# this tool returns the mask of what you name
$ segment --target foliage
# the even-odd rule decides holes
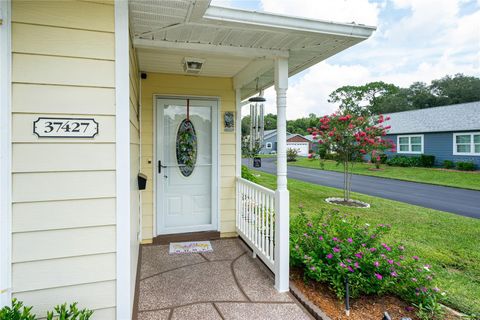
[[[384,127],[382,123],[390,118],[384,118],[383,115],[370,117],[358,116],[349,113],[343,114],[334,113],[334,114],[320,118],[318,126],[309,129],[314,139],[318,139],[318,143],[337,155],[337,162],[343,164],[344,172],[344,200],[350,201],[352,167],[354,162],[362,159],[363,155],[375,152],[382,152],[387,149],[396,147],[390,139],[383,139],[389,126]]]
[[[377,105],[379,97],[387,95],[392,95],[398,92],[399,88],[394,85],[380,81],[378,82],[373,82],[358,86],[344,86],[337,89],[329,95],[329,99],[328,102],[333,103],[339,103],[339,108],[340,112],[353,114],[361,116],[367,116],[373,114],[378,114],[379,109]]]
[[[420,165],[420,159],[419,157],[411,156],[395,156],[389,159],[388,159],[386,163],[390,166],[409,167],[419,167]]]
[[[67,307],[66,303],[54,307],[54,311],[47,312],[47,320],[88,320],[93,315],[93,311],[86,309],[79,310],[77,307],[77,303],[75,302]]]
[[[392,84],[381,82],[373,82],[358,86],[346,86],[339,88],[330,94],[329,102],[339,103],[339,109],[363,115],[370,114],[381,114],[434,107],[439,106],[477,101],[480,100],[480,78],[459,74],[452,76],[448,75],[440,79],[433,80],[430,85],[422,82],[415,82],[406,88],[399,88]]]
[[[302,268],[306,277],[329,285],[339,298],[343,298],[345,294],[345,279],[348,279],[351,297],[357,298],[363,295],[373,295],[394,294],[409,302],[421,306],[422,310],[429,310],[436,316],[442,316],[435,309],[436,303],[440,297],[440,291],[434,284],[434,276],[430,265],[423,263],[419,257],[410,255],[403,244],[394,244],[390,245],[382,242],[382,237],[390,231],[390,226],[382,224],[372,227],[368,224],[362,224],[358,217],[354,217],[334,211],[328,213],[322,212],[309,217],[301,211],[299,215],[295,216],[292,220],[291,233],[291,262],[293,266]]]
[[[287,151],[287,162],[290,162],[297,161],[297,157],[299,152],[298,149],[292,148],[288,148]]]
[[[1,309],[0,310],[0,320],[35,320],[36,316],[31,313],[32,307],[28,307],[23,305],[23,302],[19,301],[15,298],[13,298],[12,301],[12,306],[10,307],[6,306]]]
[[[243,165],[241,167],[241,177],[252,182],[256,183],[258,180],[251,170],[247,167],[247,166]]]
[[[422,154],[421,156],[420,154],[420,160],[419,158],[420,165],[421,167],[425,167],[429,168],[434,166],[435,160],[435,156],[433,155],[426,155]]]
[[[463,171],[474,171],[476,169],[476,165],[472,162],[457,162],[456,165],[457,169]]]
[[[449,160],[444,160],[443,163],[443,167],[447,169],[451,169],[455,167],[455,163],[453,161]]]
[[[430,262],[433,271],[436,275],[436,281],[439,287],[449,293],[442,298],[442,303],[461,312],[480,315],[480,251],[478,247],[480,231],[480,219],[475,219],[395,201],[359,194],[355,194],[355,199],[372,204],[368,210],[361,210],[351,207],[342,207],[342,212],[360,216],[361,224],[368,223],[373,225],[392,223],[395,227],[383,236],[383,242],[388,243],[401,242],[406,244],[411,255],[422,257]],[[290,211],[292,220],[300,211],[298,204],[302,204],[304,210],[308,215],[315,214],[321,210],[332,210],[334,206],[323,201],[327,197],[341,197],[342,191],[338,189],[322,186],[293,179],[288,179],[288,187],[290,194]],[[446,182],[471,179],[471,187],[480,188],[480,175],[476,174],[420,168],[396,168],[388,167],[381,171],[375,171],[367,170],[369,164],[364,164],[355,168],[363,168],[370,173],[380,175],[391,172],[414,177],[424,172],[427,177],[434,175],[444,176]],[[260,185],[272,189],[276,189],[276,176],[255,170]],[[301,158],[298,162],[307,163],[318,168],[318,163]],[[335,162],[327,161],[327,166],[335,167]]]
[[[187,176],[190,175],[195,165],[197,158],[197,136],[193,124],[190,120],[184,120],[180,126],[178,133],[178,137],[176,153],[178,164],[185,166],[180,168],[183,174]]]

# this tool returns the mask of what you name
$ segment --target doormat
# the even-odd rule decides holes
[[[179,254],[192,253],[209,252],[213,251],[210,241],[193,241],[189,242],[184,242],[170,243],[169,252],[169,254]]]

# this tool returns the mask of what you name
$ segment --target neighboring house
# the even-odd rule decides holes
[[[388,132],[387,138],[392,139],[396,145],[396,153],[388,152],[389,156],[396,155],[417,156],[421,154],[435,155],[435,165],[442,165],[444,160],[473,162],[480,168],[480,101],[475,102],[408,111],[389,114],[390,120],[384,123],[385,126],[391,125],[391,129]]]
[[[298,149],[298,155],[303,156],[307,156],[309,152],[312,148],[312,142],[303,136],[299,134],[292,134],[287,132],[287,148]],[[266,130],[264,133],[264,137],[262,149],[260,150],[260,154],[271,154],[277,152],[277,130]]]
[[[310,135],[303,136],[310,141],[311,149],[312,150],[315,152],[318,152],[319,146],[318,142],[318,138],[317,136],[315,140],[313,137],[314,136],[310,134]]]
[[[174,234],[195,240],[200,231],[212,238],[241,236],[275,273],[275,288],[287,292],[289,279],[289,197],[287,186],[285,153],[287,148],[286,117],[288,78],[368,38],[376,28],[350,23],[337,23],[211,6],[209,0],[150,1],[102,0],[76,1],[50,1],[2,0],[0,4],[1,21],[0,32],[0,306],[9,304],[12,297],[22,300],[43,318],[47,309],[61,302],[78,302],[81,307],[93,309],[95,319],[130,319],[132,314],[140,243],[147,244]],[[241,111],[242,101],[275,84],[277,107],[278,143],[275,147],[279,155],[276,192],[269,192],[270,213],[274,212],[276,233],[270,239],[270,254],[268,258],[258,242],[241,229],[251,222],[237,211],[244,199],[240,192],[253,186],[241,178]],[[139,171],[147,176],[146,190],[140,191],[136,181]],[[257,187],[255,195],[266,191]]]

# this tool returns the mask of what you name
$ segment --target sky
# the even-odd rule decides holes
[[[458,73],[480,77],[480,0],[284,0],[212,0],[212,5],[276,13],[337,22],[354,22],[378,27],[370,38],[290,78],[287,96],[287,119],[291,120],[314,113],[318,115],[330,114],[336,109],[336,105],[328,103],[328,95],[337,88],[346,85],[361,85],[374,81],[382,81],[405,87],[416,81],[430,83],[431,80]],[[271,88],[265,91],[267,113],[275,113],[275,90]]]

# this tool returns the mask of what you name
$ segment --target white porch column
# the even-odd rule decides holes
[[[235,121],[235,131],[236,137],[235,135],[236,143],[236,177],[241,177],[241,164],[242,159],[241,154],[241,130],[242,126],[241,119],[241,111],[242,107],[241,102],[241,92],[240,88],[236,88],[235,95],[236,106]]]
[[[275,268],[275,288],[281,292],[289,291],[289,192],[287,189],[287,160],[286,156],[287,146],[286,123],[286,92],[288,88],[288,58],[276,58],[275,63],[275,84],[277,108],[277,184],[275,206]]]

